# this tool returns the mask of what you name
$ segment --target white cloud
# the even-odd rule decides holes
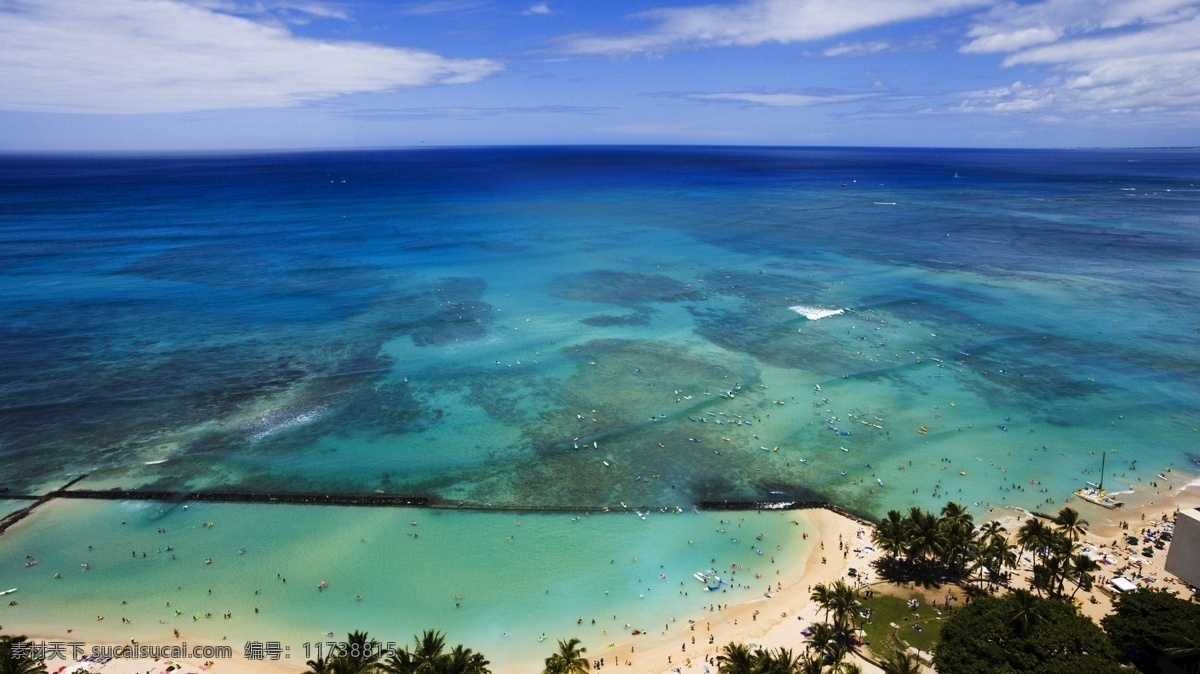
[[[343,9],[321,2],[277,0],[266,1],[258,0],[253,1],[235,0],[184,0],[188,4],[197,7],[240,16],[278,16],[292,22],[305,22],[311,17],[347,20],[349,17]]]
[[[1008,52],[1039,44],[1051,43],[1061,38],[1072,38],[1100,31],[1122,28],[1136,28],[1177,22],[1196,16],[1200,11],[1194,0],[1043,0],[1027,4],[1009,2],[998,5],[982,15],[969,31],[971,41],[962,47],[962,51],[969,53]]]
[[[827,57],[858,56],[863,56],[878,53],[893,48],[890,43],[883,41],[868,41],[870,42],[842,43],[824,50],[822,54]]]
[[[574,35],[567,38],[563,46],[568,52],[606,55],[663,51],[668,49],[701,46],[752,46],[767,43],[787,43],[817,40],[899,22],[951,14],[987,4],[992,0],[744,0],[733,4],[664,8],[636,14],[635,18],[658,22],[655,27],[645,32],[616,36]]]
[[[413,15],[432,15],[448,13],[477,12],[485,9],[484,3],[480,0],[432,0],[425,2],[421,2],[404,5],[401,9],[402,13]]]
[[[1013,51],[1034,45],[1043,44],[1055,41],[1061,36],[1060,30],[1045,26],[1037,26],[979,35],[973,41],[962,48],[962,52],[973,53],[979,53]]]
[[[263,24],[191,4],[165,0],[5,0],[0,7],[0,109],[12,111],[103,113],[162,113],[237,108],[286,107],[358,92],[378,92],[425,85],[471,82],[501,70],[501,64],[485,59],[450,59],[430,52],[357,42],[336,42],[299,38],[283,27]]]
[[[1080,113],[1138,115],[1194,115],[1200,107],[1200,5],[1180,0],[1047,0],[1029,5],[1006,4],[989,11],[971,30],[972,41],[961,49],[966,52],[1008,52],[1004,66],[1048,67],[1052,74],[1039,84],[1022,84],[970,93],[957,109],[1055,114]]]
[[[547,15],[552,13],[552,12],[548,5],[544,3],[532,5],[522,13],[526,15]]]
[[[726,93],[686,94],[685,97],[696,100],[740,102],[763,106],[776,107],[804,107],[845,102],[862,99],[865,95],[811,95],[787,93],[760,93],[746,92],[744,93]]]

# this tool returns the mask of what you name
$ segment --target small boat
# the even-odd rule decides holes
[[[17,588],[13,588],[4,591],[0,591],[0,596],[8,595],[17,591]]]
[[[880,487],[884,486],[884,484],[881,479],[877,478],[877,482]]]
[[[920,426],[918,432],[921,434],[927,434],[928,432],[927,428],[924,426]]]
[[[610,465],[610,464],[607,460],[602,461],[602,462],[605,467],[609,467]]]
[[[1086,486],[1074,492],[1074,495],[1085,501],[1098,505],[1107,509],[1113,509],[1123,505],[1123,502],[1107,495],[1103,487],[1107,451],[1102,456],[1101,478],[1099,484],[1088,482]]]
[[[38,560],[34,559],[29,561],[25,564],[26,569],[33,566],[35,566],[38,564]]]

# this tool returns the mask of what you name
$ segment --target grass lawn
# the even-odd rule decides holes
[[[877,586],[875,596],[863,602],[862,610],[873,609],[872,617],[861,625],[867,634],[866,639],[872,652],[881,655],[891,648],[913,646],[928,653],[937,642],[943,621],[949,616],[943,608],[941,618],[926,601],[926,597],[922,593],[901,590],[896,594],[882,594]],[[916,599],[922,604],[915,614],[907,604],[907,599]],[[893,623],[900,626],[899,631],[892,627]],[[920,630],[914,629],[914,625],[920,626]],[[897,635],[901,641],[896,640]]]

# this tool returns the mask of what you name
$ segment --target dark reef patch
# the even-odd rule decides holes
[[[655,314],[654,310],[644,307],[636,307],[634,313],[622,315],[602,314],[580,319],[580,322],[591,327],[643,326],[649,325],[651,317]]]
[[[576,301],[586,301],[629,306],[650,302],[673,302],[688,299],[693,295],[688,284],[665,275],[597,269],[559,278],[547,293],[554,297]]]

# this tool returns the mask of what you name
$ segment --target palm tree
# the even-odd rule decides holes
[[[884,674],[920,674],[921,670],[921,666],[917,657],[910,652],[905,650],[891,650],[883,659],[880,664]]]
[[[832,612],[835,625],[842,628],[852,628],[854,624],[855,610],[862,597],[860,590],[847,583],[843,579],[839,579],[828,589],[828,607]]]
[[[441,664],[444,656],[445,642],[445,634],[436,630],[430,629],[424,631],[420,637],[414,636],[414,649],[403,648],[395,650],[384,667],[385,671],[394,674],[413,674],[417,672],[436,672]]]
[[[319,655],[315,660],[307,660],[306,665],[307,669],[303,674],[334,674],[334,666],[329,655]],[[0,665],[0,672],[4,671]]]
[[[559,639],[558,644],[559,650],[545,660],[544,674],[583,674],[590,670],[590,661],[582,655],[586,652],[586,648],[581,646],[581,641],[577,638],[573,637],[568,640]]]
[[[834,668],[830,671],[836,674],[863,674],[863,669],[858,663],[851,661],[843,661],[834,666]]]
[[[1058,525],[1060,530],[1073,542],[1078,541],[1086,531],[1088,522],[1082,519],[1077,511],[1069,507],[1063,507],[1053,519],[1054,523]]]
[[[976,532],[970,517],[964,513],[957,519],[944,519],[941,523],[941,528],[944,534],[946,542],[943,557],[946,565],[956,573],[960,574],[966,560],[973,556],[977,550]]]
[[[978,534],[981,539],[989,539],[994,536],[999,535],[1007,531],[1003,525],[998,520],[993,520],[985,523],[979,527]]]
[[[365,674],[377,671],[377,664],[382,656],[382,648],[378,641],[369,638],[366,632],[350,632],[347,638],[345,652],[337,655],[335,659],[338,674]]]
[[[1040,618],[1038,611],[1038,598],[1027,590],[1023,589],[1016,589],[1011,596],[1013,610],[1009,618],[1009,622],[1016,625],[1018,633],[1022,635],[1027,634],[1030,624]]]
[[[482,653],[474,652],[460,644],[455,646],[450,652],[442,657],[438,674],[490,674],[489,663]]]
[[[906,545],[906,524],[902,515],[897,510],[890,510],[884,519],[875,527],[872,538],[874,543],[879,547],[882,552],[893,557],[900,555],[904,552]]]
[[[944,553],[949,541],[938,516],[933,513],[927,513],[918,507],[912,507],[909,514],[906,540],[908,547],[906,551],[909,557],[924,560],[929,557],[935,557]]]
[[[781,647],[777,650],[767,651],[759,650],[758,672],[765,674],[793,674],[801,669],[805,658],[789,649]]]
[[[964,506],[955,502],[948,502],[940,511],[944,520],[952,522],[964,522],[973,524],[973,517],[969,514]]]
[[[1065,581],[1070,572],[1071,556],[1075,545],[1064,532],[1057,530],[1050,530],[1045,554],[1041,562],[1046,571],[1041,575],[1047,582],[1046,589],[1055,596],[1062,596],[1064,592]],[[1035,579],[1038,578],[1037,568],[1035,568]]]
[[[795,674],[825,674],[824,657],[820,654],[804,659],[799,663],[799,667],[795,670]]]
[[[832,595],[830,587],[824,583],[819,583],[814,585],[810,595],[810,600],[814,602],[817,606],[825,612],[825,618],[828,623],[829,615],[832,609]]]
[[[997,577],[1002,574],[1005,568],[1017,566],[1017,556],[1013,546],[1002,534],[992,534],[978,549],[972,566],[972,570],[979,573],[982,581],[986,580],[989,587],[997,581]]]
[[[458,645],[448,652],[445,649],[445,634],[435,630],[425,630],[420,637],[414,636],[413,647],[396,649],[384,665],[375,665],[376,669],[365,670],[365,672],[383,671],[392,674],[490,674],[489,662],[484,655],[462,645]],[[342,669],[327,670],[332,674],[344,674]]]
[[[831,646],[834,642],[836,637],[836,631],[830,624],[824,623],[816,623],[812,625],[812,632],[806,641],[816,653],[823,656],[830,654]]]
[[[721,649],[721,653],[716,656],[719,674],[755,674],[757,663],[755,655],[743,644],[731,642]]]
[[[1090,590],[1094,579],[1093,574],[1101,569],[1098,562],[1084,554],[1075,554],[1071,556],[1069,566],[1069,575],[1076,584],[1076,589],[1072,592],[1071,597],[1073,598],[1079,589]]]
[[[1016,535],[1016,541],[1021,547],[1021,556],[1026,549],[1034,550],[1035,558],[1042,552],[1049,541],[1050,529],[1043,524],[1040,519],[1032,518],[1021,525]]]
[[[0,636],[0,674],[41,674],[46,671],[41,651],[24,636]]]

